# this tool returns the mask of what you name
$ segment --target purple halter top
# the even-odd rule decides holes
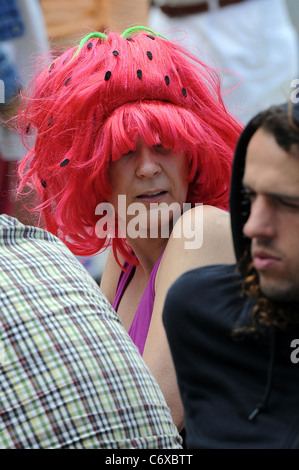
[[[155,296],[155,280],[157,272],[163,253],[162,253],[154,266],[147,284],[135,314],[131,325],[128,331],[128,333],[134,343],[138,348],[141,355],[143,354],[145,344],[147,336],[152,315]],[[135,266],[125,263],[124,267],[128,269],[125,273],[122,269],[119,279],[113,304],[113,308],[117,311],[118,306],[123,295],[135,271]]]

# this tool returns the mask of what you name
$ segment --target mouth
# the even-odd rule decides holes
[[[165,190],[158,190],[154,191],[150,191],[146,193],[141,194],[137,196],[137,199],[148,200],[153,200],[158,199],[164,196],[168,192]]]
[[[262,271],[275,266],[276,265],[280,262],[280,259],[272,255],[265,252],[256,252],[252,254],[253,262],[253,263],[255,267],[258,271]]]

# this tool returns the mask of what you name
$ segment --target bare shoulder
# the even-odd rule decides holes
[[[197,233],[211,233],[217,231],[217,229],[224,228],[230,233],[230,214],[226,211],[220,209],[216,207],[208,205],[199,205],[183,213],[179,220],[177,222],[172,233],[171,239],[179,238],[178,234],[182,233],[181,240],[184,242],[195,237]]]
[[[168,242],[157,274],[156,283],[157,291],[161,285],[167,286],[172,282],[180,275],[188,270],[203,266],[215,264],[235,263],[235,258],[232,239],[229,213],[215,207],[206,205],[202,205],[195,207],[184,213],[176,223]]]
[[[121,271],[120,267],[117,263],[114,257],[112,249],[110,249],[105,265],[105,266],[101,280],[100,287],[102,291],[107,298],[110,303],[112,304],[114,300],[117,285]]]

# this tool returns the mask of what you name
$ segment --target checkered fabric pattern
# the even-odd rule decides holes
[[[70,252],[67,247],[51,234],[38,228],[21,225],[17,220],[1,214],[0,219],[0,339],[2,346],[0,370],[0,449],[77,448],[127,449],[132,448],[181,448],[181,439],[174,425],[168,408],[157,384],[111,306],[87,271]]]

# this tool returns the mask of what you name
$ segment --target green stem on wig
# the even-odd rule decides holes
[[[70,61],[69,63],[76,57],[84,45],[89,39],[96,38],[100,38],[104,40],[107,38],[107,35],[103,33],[99,32],[92,32],[86,36],[81,40],[77,49]],[[167,39],[166,37],[155,32],[151,29],[147,27],[143,26],[136,26],[126,29],[120,36],[124,38],[128,36],[128,35],[137,31],[146,31],[151,33],[156,36],[163,37],[161,38]]]
[[[137,26],[129,28],[128,29],[124,31],[121,35],[121,37],[125,37],[132,33],[136,31],[146,31],[151,33],[156,36],[163,37],[161,38],[167,39],[166,37],[155,32],[151,29],[147,27],[143,26]]]
[[[99,32],[92,32],[86,36],[80,41],[79,45],[70,62],[77,56],[79,52],[87,41],[90,39],[95,38],[100,38],[104,40],[107,38],[107,35],[103,33]]]

